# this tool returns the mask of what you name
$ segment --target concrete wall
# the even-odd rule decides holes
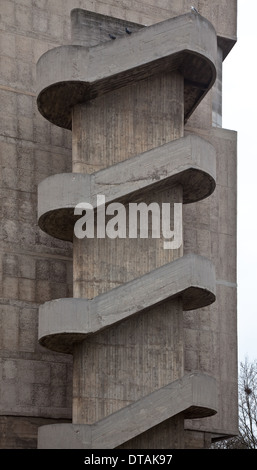
[[[215,417],[197,422],[186,423],[186,428],[214,431],[218,434],[233,434],[237,432],[237,329],[236,260],[236,235],[237,225],[236,221],[237,207],[236,187],[237,175],[237,134],[233,131],[214,128],[210,131],[196,129],[198,133],[213,143],[217,151],[217,184],[215,193],[205,200],[190,206],[184,206],[184,244],[185,253],[189,252],[200,253],[212,260],[216,268],[216,302],[212,305],[196,312],[184,312],[185,340],[185,366],[187,370],[199,369],[218,377],[220,404],[220,411]],[[190,129],[194,133],[196,130]]]
[[[139,2],[84,0],[86,1],[2,0],[0,29],[1,65],[0,91],[1,97],[0,143],[1,157],[0,296],[0,373],[1,377],[0,388],[0,448],[30,448],[36,446],[37,426],[50,421],[71,419],[72,356],[53,353],[40,346],[37,340],[38,306],[47,300],[72,296],[72,244],[54,239],[40,230],[37,224],[37,185],[49,175],[71,171],[71,132],[52,125],[39,114],[36,105],[36,62],[43,53],[56,46],[70,42],[70,10],[78,7],[147,25],[190,11],[191,1],[164,2],[147,0]],[[237,428],[237,386],[236,291],[236,133],[212,128],[212,103],[216,93],[214,88],[189,120],[185,131],[200,135],[214,144],[218,152],[217,175],[217,191],[208,200],[186,207],[184,212],[185,234],[184,251],[201,253],[214,260],[217,271],[217,303],[193,316],[188,312],[184,314],[185,354],[185,370],[203,370],[218,378],[220,402],[217,416],[196,421],[186,421],[188,447],[204,442],[204,432],[208,438],[213,431],[221,435],[236,433]],[[224,51],[229,51],[236,39],[236,0],[194,1],[200,13],[213,23]]]

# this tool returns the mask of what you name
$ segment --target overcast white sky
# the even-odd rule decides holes
[[[257,295],[257,250],[257,121],[256,117],[257,105],[257,63],[256,59],[257,33],[257,0],[238,0],[238,41],[223,63],[223,127],[238,131],[238,344],[239,348],[238,359],[243,362],[246,355],[251,361],[257,358]]]

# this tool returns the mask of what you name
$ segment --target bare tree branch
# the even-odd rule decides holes
[[[257,359],[251,362],[246,358],[244,363],[240,362],[240,369],[238,385],[239,406],[239,435],[232,438],[215,443],[210,447],[220,449],[257,449]]]

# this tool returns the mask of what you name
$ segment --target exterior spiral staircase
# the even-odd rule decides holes
[[[199,14],[190,13],[147,27],[75,9],[72,13],[73,23],[73,43],[50,50],[40,58],[37,65],[38,87],[38,108],[41,114],[53,124],[71,130],[75,141],[78,130],[78,114],[83,117],[84,108],[89,120],[95,101],[100,100],[103,115],[108,116],[108,101],[119,99],[122,106],[123,93],[129,88],[130,93],[141,93],[142,85],[152,83],[160,77],[175,77],[183,87],[183,99],[178,101],[183,112],[179,134],[163,139],[161,145],[150,144],[141,151],[120,160],[103,163],[98,167],[91,163],[80,167],[86,171],[78,171],[77,160],[78,145],[74,145],[73,173],[54,175],[42,181],[38,188],[38,222],[41,229],[51,236],[74,243],[74,271],[83,263],[82,249],[74,238],[74,225],[77,219],[73,209],[78,203],[87,201],[96,209],[96,194],[105,194],[106,203],[137,201],[152,194],[166,195],[172,203],[175,188],[179,188],[182,203],[187,204],[202,200],[215,191],[216,156],[214,147],[196,135],[184,135],[184,124],[213,85],[216,77],[217,36],[212,25]],[[76,391],[75,410],[72,423],[44,426],[39,429],[38,448],[117,448],[178,415],[185,419],[211,416],[217,412],[217,393],[215,379],[198,371],[183,374],[183,357],[178,356],[179,370],[172,381],[168,382],[169,372],[159,388],[149,386],[147,394],[144,387],[137,392],[137,399],[126,397],[123,407],[119,404],[110,412],[101,412],[96,419],[89,420],[84,415],[86,399],[83,395],[87,383],[82,382],[77,364],[82,368],[86,367],[90,347],[101,349],[104,358],[105,347],[99,335],[111,335],[115,328],[125,328],[129,321],[146,318],[149,312],[157,330],[159,315],[176,307],[180,318],[185,310],[193,310],[207,306],[215,301],[215,268],[208,259],[194,254],[184,255],[180,249],[172,259],[159,259],[153,269],[137,270],[137,275],[110,285],[96,293],[80,295],[80,290],[75,286],[74,298],[55,299],[41,306],[39,310],[39,343],[48,349],[59,352],[73,354],[75,358],[74,379]],[[80,285],[87,283],[88,272],[80,274]],[[143,358],[141,362],[147,378],[148,367]],[[129,368],[129,361],[124,361],[124,370]],[[77,23],[82,16],[86,25]],[[184,347],[180,336],[179,342],[182,352]],[[106,378],[104,396],[109,386]],[[180,111],[174,109],[175,120]],[[127,371],[121,381],[124,386]],[[128,129],[128,139],[133,138]],[[126,253],[128,260],[132,253]],[[161,92],[165,94],[165,85]]]

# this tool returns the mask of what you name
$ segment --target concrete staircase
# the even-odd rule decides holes
[[[148,27],[77,10],[73,14],[73,44],[55,48],[44,54],[37,63],[38,87],[38,109],[45,118],[57,125],[77,133],[73,111],[83,105],[132,85],[136,86],[161,74],[178,74],[182,79],[184,94],[182,122],[186,121],[215,82],[216,72],[217,37],[212,25],[200,15],[189,13]],[[182,128],[181,137],[142,152],[89,173],[75,171],[68,174],[53,175],[40,183],[38,190],[38,223],[42,230],[54,237],[70,241],[74,240],[73,230],[77,218],[74,209],[79,202],[86,201],[96,208],[96,194],[105,194],[107,204],[116,201],[126,204],[152,192],[172,191],[175,186],[182,188],[182,204],[194,203],[209,196],[215,190],[216,164],[215,148],[201,138],[193,135],[184,136]],[[158,263],[150,272],[140,272],[131,279],[96,295],[53,300],[41,306],[39,310],[39,343],[50,350],[72,354],[83,360],[81,345],[94,340],[100,332],[107,331],[136,315],[143,315],[150,310],[165,305],[173,305],[174,299],[180,302],[180,315],[186,310],[194,310],[215,302],[215,274],[213,264],[203,257],[192,254],[184,256],[180,253],[175,260]],[[72,424],[61,424],[40,427],[38,448],[116,448],[178,414],[184,419],[211,416],[217,412],[217,393],[215,380],[201,373],[183,374],[183,359],[179,359],[181,372],[179,378],[135,400],[128,400],[123,407],[91,423],[85,422],[83,417],[73,420]],[[74,257],[77,248],[74,241]]]

